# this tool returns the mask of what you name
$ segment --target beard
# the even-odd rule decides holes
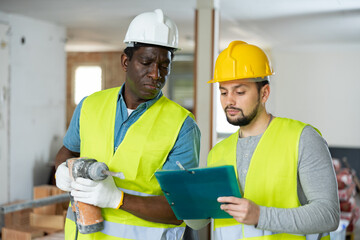
[[[257,115],[259,106],[260,105],[260,101],[259,100],[257,104],[251,112],[250,114],[246,115],[244,114],[242,109],[228,106],[224,108],[226,115],[227,121],[231,124],[237,126],[245,126],[249,124]],[[232,119],[227,115],[226,110],[228,109],[234,109],[240,111],[240,116],[237,116],[234,120],[234,118]]]

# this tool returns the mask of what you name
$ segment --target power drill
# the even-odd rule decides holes
[[[105,179],[109,176],[112,176],[124,179],[123,175],[120,171],[119,173],[111,172],[106,164],[90,158],[71,158],[66,160],[66,165],[69,169],[70,175],[73,180],[79,177],[90,179],[96,181],[100,181]],[[73,212],[75,212],[76,216],[76,221],[77,227],[80,233],[84,234],[88,234],[97,232],[102,230],[104,227],[103,219],[101,213],[101,208],[88,204],[81,202],[75,201],[73,197],[70,194],[71,203]]]

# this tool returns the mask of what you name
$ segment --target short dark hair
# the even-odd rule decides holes
[[[255,82],[257,87],[258,93],[260,93],[261,88],[266,85],[270,83],[269,82],[268,80],[264,80],[266,81]]]
[[[126,54],[130,61],[132,59],[134,52],[138,50],[141,47],[161,47],[167,49],[171,54],[171,60],[173,59],[174,55],[174,53],[176,49],[168,47],[161,46],[152,44],[140,43],[135,43],[133,47],[127,47],[124,49],[124,53]]]

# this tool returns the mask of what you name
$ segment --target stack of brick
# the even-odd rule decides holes
[[[356,193],[356,185],[353,178],[354,174],[354,170],[347,168],[341,167],[341,162],[337,159],[333,159],[333,162],[337,180],[338,186],[339,199],[340,201],[341,219],[348,220],[349,224],[347,227],[346,232],[351,235],[354,231],[355,224],[359,218],[360,214],[360,210],[356,203],[355,197]]]
[[[5,217],[5,226],[2,230],[2,240],[15,240],[20,239],[29,240],[57,232],[63,231],[68,203],[56,203],[58,204],[53,204],[31,209],[27,209],[6,214]],[[42,185],[34,187],[34,199],[38,199],[61,194],[66,193],[51,185]],[[15,204],[20,202],[9,203],[11,204]]]
[[[62,204],[64,203],[58,203],[36,208],[33,209],[33,213],[30,214],[30,225],[47,229],[47,228],[57,230],[64,230],[64,225],[66,214],[67,207],[68,203]],[[39,199],[51,196],[53,196],[65,193],[56,187],[51,185],[42,185],[40,186],[34,187],[34,199]]]

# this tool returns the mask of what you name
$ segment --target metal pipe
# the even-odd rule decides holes
[[[0,229],[2,229],[5,225],[5,214],[26,209],[39,207],[56,203],[65,202],[70,200],[69,194],[67,193],[65,194],[57,195],[39,199],[31,200],[24,202],[5,206],[3,205],[0,206]]]

